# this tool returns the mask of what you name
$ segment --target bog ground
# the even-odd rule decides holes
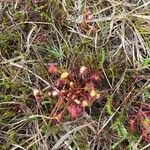
[[[150,150],[150,63],[150,0],[15,0],[11,1],[5,0],[0,1],[0,150],[95,150]]]

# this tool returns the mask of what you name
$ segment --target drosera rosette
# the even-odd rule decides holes
[[[150,105],[147,106],[149,107],[141,106],[142,107],[138,109],[133,111],[131,117],[130,115],[128,123],[129,127],[129,130],[133,133],[137,132],[137,128],[138,130],[137,126],[141,127],[140,128],[140,134],[143,140],[149,142],[150,142]]]
[[[53,74],[58,73],[58,69],[57,64],[51,63],[53,64],[48,65],[48,73]]]
[[[78,25],[78,29],[79,31],[87,33],[87,32],[91,33],[95,33],[99,31],[98,30],[97,26],[94,22],[95,17],[93,16],[89,8],[87,7],[86,7],[81,16],[77,19]]]
[[[78,118],[81,114],[85,107],[90,107],[92,104],[92,102],[100,98],[100,92],[95,88],[96,82],[98,82],[100,81],[100,77],[98,73],[87,67],[83,66],[81,66],[75,73],[74,71],[61,69],[57,66],[53,64],[51,64],[48,69],[48,71],[50,74],[51,75],[56,75],[56,80],[54,80],[54,85],[53,85],[55,89],[53,89],[50,91],[51,95],[55,100],[56,98],[56,103],[53,112],[53,117],[56,118],[57,111],[62,117],[64,112],[68,112],[71,116],[72,119],[74,119]],[[63,105],[64,110],[63,108],[62,113],[61,110],[60,110]],[[59,117],[58,122],[61,120]]]

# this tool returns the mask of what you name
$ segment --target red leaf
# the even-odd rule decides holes
[[[67,82],[67,80],[65,79],[57,79],[55,82],[55,86],[58,87],[59,87],[66,84]]]
[[[69,113],[70,113],[72,118],[78,118],[82,110],[81,106],[73,104],[69,104],[71,105],[68,105],[67,109]]]
[[[141,134],[142,137],[145,141],[150,142],[150,136],[149,136],[147,131],[144,129],[142,129]]]
[[[58,69],[56,64],[50,64],[48,68],[48,72],[50,73],[54,73],[54,74],[58,72]]]
[[[87,71],[87,67],[83,66],[80,68],[79,74],[80,72],[80,75],[86,75],[88,70]]]
[[[92,16],[90,11],[88,9],[84,9],[86,10],[83,12],[83,18],[85,21],[89,21],[89,20],[93,19],[93,16]]]
[[[134,119],[130,119],[129,122],[129,128],[131,132],[135,132],[136,130],[136,120]]]
[[[98,29],[96,27],[92,27],[91,30],[92,33],[96,33]]]
[[[100,79],[99,75],[95,74],[94,73],[91,77],[91,80],[95,81],[99,81]]]
[[[57,121],[59,123],[61,121],[62,115],[63,112],[56,112],[53,117],[53,119]]]

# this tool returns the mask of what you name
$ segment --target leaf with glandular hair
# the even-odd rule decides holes
[[[98,74],[95,74],[91,75],[90,79],[93,81],[99,81],[100,79],[99,75]]]
[[[67,109],[70,114],[72,118],[78,118],[81,113],[82,109],[80,105],[72,104],[71,104],[67,106]]]
[[[85,75],[87,72],[87,67],[83,66],[81,67],[79,73],[80,71],[80,75]]]
[[[83,100],[82,103],[82,107],[84,108],[90,105],[89,104],[87,101],[87,100]]]
[[[58,72],[58,68],[56,64],[50,64],[48,68],[48,72],[52,74],[54,74]]]
[[[64,72],[62,73],[60,78],[63,79],[67,78],[69,75],[69,73],[68,72]]]
[[[90,95],[91,97],[95,97],[97,94],[95,90],[94,89],[90,91]]]
[[[64,112],[60,111],[62,112],[58,112],[54,114],[53,119],[57,121],[58,122],[60,122],[62,117],[62,113]]]

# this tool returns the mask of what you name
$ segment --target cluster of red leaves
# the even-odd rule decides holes
[[[138,122],[140,124],[141,130],[140,132],[141,136],[143,139],[144,140],[148,142],[150,142],[150,110],[145,110],[141,109],[137,111],[136,111],[134,115],[133,114],[131,118],[130,116],[129,123],[129,128],[131,131],[132,132],[136,132]]]
[[[89,9],[86,8],[82,15],[82,17],[80,21],[79,26],[81,30],[86,32],[91,31],[89,32],[93,33],[97,32],[97,28],[95,24],[94,24],[92,20],[94,19],[92,18],[94,18]]]
[[[63,113],[67,111],[64,110],[67,110],[73,119],[78,118],[85,107],[89,107],[92,103],[92,102],[100,97],[100,95],[95,89],[95,83],[99,81],[100,79],[98,73],[91,71],[93,70],[88,68],[84,66],[82,66],[77,72],[69,71],[63,71],[62,73],[62,69],[59,69],[56,64],[52,64],[48,67],[48,71],[51,75],[56,76],[56,80],[54,82],[54,90],[53,88],[50,92],[50,96],[51,96],[57,100],[56,104],[54,108],[57,110],[54,114],[53,116],[59,123],[60,121]],[[63,110],[59,110],[60,106],[64,106],[64,108]]]

